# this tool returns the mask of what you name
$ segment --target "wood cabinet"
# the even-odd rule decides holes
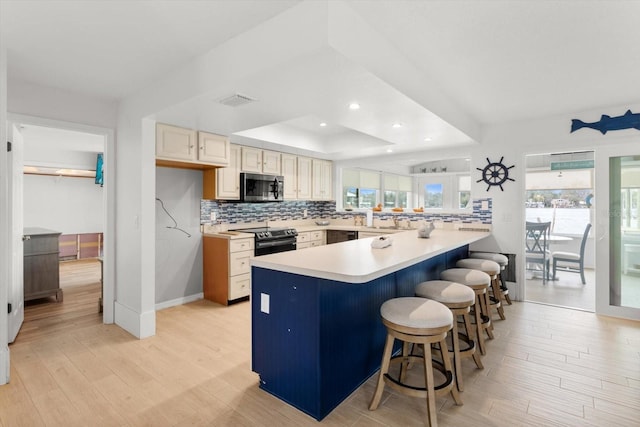
[[[297,156],[283,153],[281,156],[282,175],[284,180],[284,184],[283,195],[286,200],[294,200],[298,198],[297,185],[298,178],[297,175]]]
[[[237,239],[229,239],[225,237],[215,237],[203,236],[203,288],[204,298],[224,305],[243,300],[248,299],[251,287],[251,273],[250,260],[254,255],[254,241],[253,237]]]
[[[282,174],[284,178],[284,198],[287,200],[294,200],[296,199],[307,200],[311,199],[311,159],[283,153],[281,156],[282,170]]]
[[[246,172],[261,173],[275,175],[281,175],[281,153],[279,152],[264,150],[252,147],[244,147],[243,145],[241,152],[241,171]]]
[[[158,123],[156,127],[156,154],[157,164],[164,166],[178,166],[182,163],[185,168],[191,166],[195,168],[199,165],[207,167],[220,166],[227,166],[229,162],[230,143],[228,138],[224,136]],[[169,162],[178,162],[173,164]]]
[[[326,232],[323,230],[315,230],[317,231],[302,232],[298,233],[297,240],[297,250],[302,249],[310,247],[320,246],[326,244]]]
[[[311,199],[316,200],[332,200],[332,162],[318,159],[312,159],[312,195]]]
[[[215,194],[210,197],[205,197],[205,199],[240,200],[240,195],[239,191],[240,187],[240,158],[241,147],[237,145],[231,145],[230,149],[229,166],[224,168],[220,168],[215,171]],[[210,174],[210,172],[205,171],[204,175]]]
[[[198,155],[197,160],[200,162],[204,162],[222,166],[228,166],[230,159],[230,143],[227,137],[210,133],[199,131],[198,134]]]
[[[24,229],[24,260],[23,264],[24,288],[24,299],[25,301],[52,296],[55,296],[57,302],[63,302],[63,293],[59,285],[59,237],[61,233],[56,231],[40,228],[30,227]]]

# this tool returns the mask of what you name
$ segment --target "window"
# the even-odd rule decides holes
[[[443,184],[425,184],[424,189],[424,208],[443,208]]]
[[[380,177],[378,173],[374,172],[349,169],[344,169],[342,177],[343,197],[342,207],[346,209],[359,208],[369,208],[377,206],[379,196],[378,196],[380,185]]]
[[[448,209],[448,210],[469,208],[469,202],[471,198],[470,184],[471,178],[469,174],[454,174],[429,174],[420,178],[419,183],[420,192],[418,195],[418,205],[428,209]]]
[[[531,171],[526,173],[526,197],[525,201],[526,213],[526,220],[534,222],[551,222],[551,232],[557,234],[575,235],[580,236],[584,231],[586,224],[591,222],[591,206],[594,202],[593,193],[593,169],[577,169],[575,170],[557,170]]]
[[[409,203],[412,186],[412,178],[407,176],[385,174],[383,175],[384,181],[384,208],[390,208],[399,207],[406,208],[410,207]]]
[[[372,171],[352,169],[343,169],[342,174],[342,207],[346,209],[355,208],[371,208],[377,206],[381,203],[384,208],[390,209],[396,207],[411,208],[411,199],[413,180],[410,176],[387,174]]]
[[[467,208],[471,197],[471,191],[470,193],[471,184],[471,180],[469,175],[458,176],[458,208],[462,209]]]

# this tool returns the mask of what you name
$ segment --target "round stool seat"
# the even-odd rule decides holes
[[[470,258],[483,259],[490,260],[497,263],[504,268],[508,263],[508,258],[504,255],[496,253],[484,252],[471,252],[469,255]]]
[[[474,258],[485,259],[493,261],[499,264],[501,268],[501,270],[505,270],[508,263],[508,257],[504,255],[496,253],[486,252],[471,252],[469,255],[470,258]],[[504,278],[500,274],[500,288],[499,293],[502,293],[502,298],[506,303],[510,305],[512,304],[511,299],[509,295],[509,291],[505,282]]]
[[[473,287],[487,287],[491,282],[490,276],[485,272],[469,268],[451,268],[453,269],[448,269],[442,272],[440,276],[442,280],[450,281]]]
[[[415,296],[426,298],[437,301],[444,304],[455,304],[472,305],[475,300],[475,294],[469,286],[454,282],[442,280],[434,280],[432,281],[422,282],[415,287]]]
[[[456,262],[456,267],[473,269],[482,271],[490,275],[496,275],[500,273],[501,269],[500,265],[493,261],[484,259],[470,258],[465,259],[461,259]]]
[[[393,324],[408,328],[417,329],[437,329],[448,326],[451,329],[453,321],[453,316],[450,310],[444,305],[436,301],[417,297],[401,297],[389,300],[383,303],[380,309],[380,313],[383,319]]]

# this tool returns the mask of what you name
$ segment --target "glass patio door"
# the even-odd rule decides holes
[[[603,147],[596,151],[596,182],[595,205],[597,213],[596,240],[596,309],[597,313],[640,320],[640,220],[638,216],[640,208],[640,149],[637,143]]]

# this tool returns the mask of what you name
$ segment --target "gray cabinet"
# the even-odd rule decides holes
[[[59,237],[61,233],[56,231],[40,228],[24,228],[24,301],[54,296],[59,303],[63,300],[63,294],[59,284]]]

